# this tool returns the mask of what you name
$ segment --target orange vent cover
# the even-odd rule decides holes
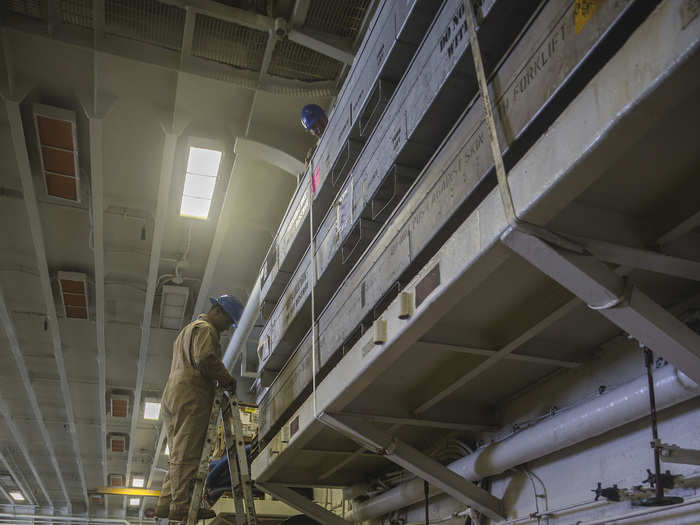
[[[86,275],[82,273],[72,272],[65,272],[59,271],[58,276],[61,292],[62,301],[65,309],[65,315],[69,318],[88,319],[87,283]]]
[[[40,158],[46,184],[46,190],[49,195],[75,202],[79,202],[79,175],[76,139],[76,118],[74,112],[58,108],[36,104],[34,108],[34,114],[37,134],[40,150]]]

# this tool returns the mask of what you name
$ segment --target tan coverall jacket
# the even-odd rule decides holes
[[[233,379],[221,361],[220,354],[219,335],[214,326],[207,321],[205,316],[200,315],[198,319],[182,329],[174,343],[171,369],[162,398],[161,406],[170,453],[169,458],[169,469],[164,479],[158,506],[169,505],[170,513],[180,514],[188,510],[193,487],[193,479],[196,474],[206,434],[207,426],[215,392],[215,381],[219,380],[223,384],[231,383]]]

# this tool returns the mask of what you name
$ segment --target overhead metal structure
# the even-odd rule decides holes
[[[344,13],[343,24],[349,34],[341,36],[319,30],[324,15],[303,2],[294,6],[289,18],[269,16],[209,0],[166,0],[149,4],[135,0],[120,3],[113,0],[96,0],[91,6],[77,3],[58,8],[52,1],[48,10],[37,9],[31,4],[12,3],[7,7],[9,25],[17,29],[84,46],[106,53],[156,64],[164,67],[233,83],[249,89],[299,96],[332,96],[337,90],[337,82],[345,65],[352,63],[354,38],[361,29],[361,19],[357,20],[357,6],[347,6],[340,2],[331,7],[337,13]],[[359,4],[362,15],[370,4],[368,0]],[[304,27],[307,17],[312,18],[310,30]]]
[[[87,488],[75,421],[71,391],[67,376],[62,344],[48,267],[43,233],[26,143],[19,103],[24,99],[28,89],[27,84],[22,84],[22,79],[17,79],[11,63],[6,57],[7,79],[7,92],[3,94],[19,174],[35,252],[42,290],[57,372],[59,376],[62,399],[66,410],[68,430],[70,434],[79,478],[82,489],[82,499],[87,504]],[[3,39],[6,31],[3,27]],[[70,497],[67,503],[70,508]]]

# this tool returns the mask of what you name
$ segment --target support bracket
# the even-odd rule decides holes
[[[256,483],[256,487],[283,501],[308,516],[324,525],[352,525],[350,522],[320,506],[294,490],[284,485],[276,483]]]
[[[324,422],[342,434],[364,446],[383,454],[392,462],[408,470],[463,503],[495,520],[502,520],[506,517],[502,501],[408,444],[367,422],[362,418],[345,414],[330,414],[326,413],[320,416]]]
[[[661,443],[656,447],[659,449],[661,462],[694,465],[700,465],[700,450],[694,449],[688,449],[682,448],[676,445],[672,445]]]
[[[570,291],[640,342],[675,365],[695,381],[700,381],[700,336],[637,288],[617,274],[605,264],[593,256],[569,251],[554,245],[516,226],[510,226],[501,237],[501,241],[512,250]]]

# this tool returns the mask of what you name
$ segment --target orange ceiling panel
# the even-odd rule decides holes
[[[37,115],[37,124],[40,140],[42,144],[68,150],[74,151],[72,124],[71,122],[55,119],[40,115]]]
[[[54,196],[75,201],[77,201],[77,187],[76,178],[45,172],[47,190],[48,194]]]
[[[60,150],[45,146],[42,146],[42,156],[45,170],[55,173],[61,174],[73,177],[75,176],[75,163],[74,154],[69,151]]]

